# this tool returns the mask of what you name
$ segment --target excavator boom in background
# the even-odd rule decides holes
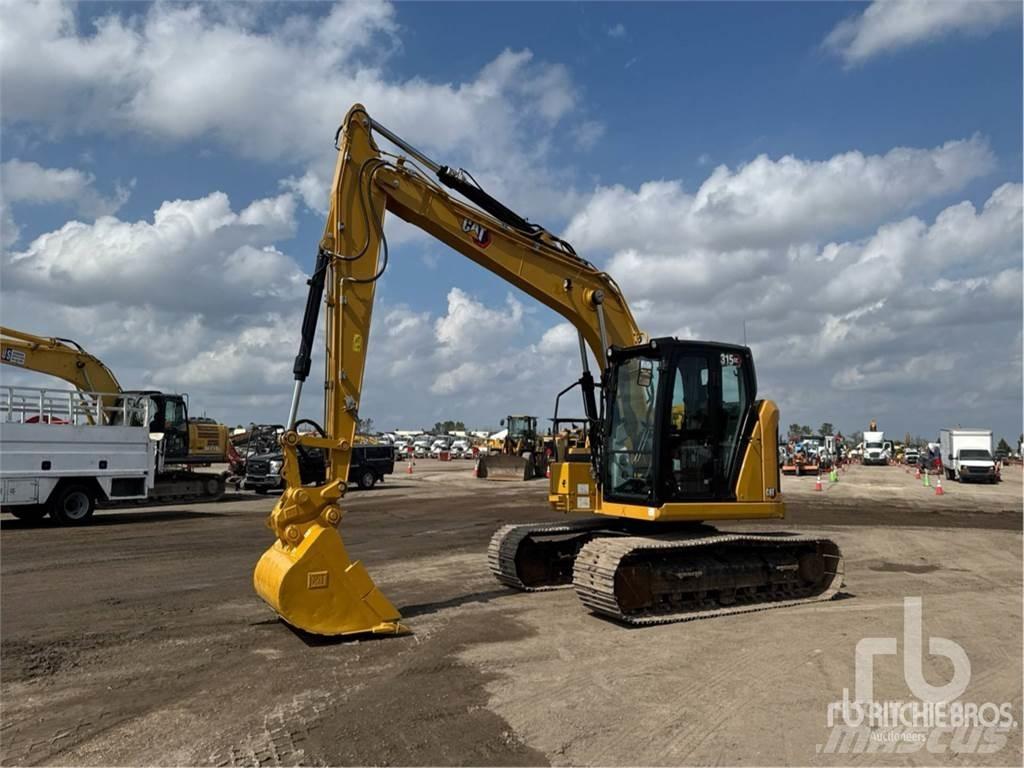
[[[353,106],[336,134],[337,159],[326,225],[311,278],[294,372],[295,386],[283,444],[285,490],[267,520],[276,540],[256,564],[255,591],[289,623],[308,632],[329,635],[402,632],[399,611],[378,589],[361,563],[350,561],[338,529],[361,397],[376,282],[388,267],[389,254],[383,226],[385,211],[404,219],[564,316],[579,332],[582,372],[579,381],[590,448],[551,465],[549,499],[554,510],[587,517],[544,524],[506,526],[494,534],[487,557],[498,581],[524,591],[573,585],[586,608],[633,625],[682,620],[829,599],[842,583],[842,557],[834,542],[786,533],[719,532],[707,522],[783,518],[777,448],[778,410],[772,401],[758,399],[753,360],[748,347],[646,336],[638,327],[620,289],[609,275],[576,254],[567,242],[523,218],[486,193],[467,172],[439,165],[370,117],[361,105]],[[302,386],[308,375],[321,304],[326,306],[325,418],[315,434],[299,434],[295,428]],[[330,457],[324,484],[303,487],[296,452],[299,446],[325,449]],[[402,154],[381,151],[374,136],[394,144]],[[589,368],[588,347],[600,370],[596,380]]]
[[[84,392],[97,392],[103,403],[100,412],[117,413],[116,407],[124,396],[145,397],[152,401],[149,411],[153,416],[149,431],[163,435],[159,446],[162,468],[152,494],[154,500],[203,501],[221,497],[225,490],[224,478],[219,475],[186,471],[182,469],[229,462],[236,454],[225,425],[189,418],[187,398],[183,395],[151,391],[124,391],[109,367],[72,340],[40,336],[6,327],[0,327],[0,363],[48,375],[64,380]]]

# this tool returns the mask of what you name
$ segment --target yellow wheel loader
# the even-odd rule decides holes
[[[491,450],[477,459],[476,473],[478,478],[500,480],[528,480],[546,477],[547,457],[537,430],[537,418],[533,416],[509,416],[500,422],[505,428],[505,436],[497,450]]]
[[[615,281],[551,232],[523,218],[485,192],[467,172],[437,164],[354,105],[334,137],[338,152],[326,223],[311,278],[294,372],[294,392],[283,442],[285,490],[267,520],[276,540],[255,565],[255,590],[285,621],[302,630],[323,635],[403,632],[400,613],[375,584],[362,564],[350,560],[339,531],[346,480],[358,420],[376,282],[389,266],[383,222],[386,211],[404,219],[559,313],[579,331],[582,371],[579,380],[590,451],[551,465],[549,500],[555,512],[574,516],[544,524],[508,525],[495,532],[488,554],[489,565],[501,584],[530,591],[572,586],[587,609],[632,625],[679,621],[830,599],[842,584],[843,560],[834,542],[793,533],[718,530],[721,521],[783,518],[785,510],[780,490],[777,443],[779,412],[773,402],[759,398],[751,350],[740,345],[650,337],[641,332]],[[299,434],[294,430],[303,384],[308,375],[321,303],[327,308],[324,422],[320,435]],[[297,455],[299,447],[324,448],[330,457],[325,483],[302,486]],[[588,368],[587,346],[599,364],[598,381]],[[377,138],[390,142],[399,153],[381,150]]]

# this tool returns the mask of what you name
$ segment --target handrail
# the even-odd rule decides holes
[[[101,425],[148,426],[151,419],[151,399],[145,395],[133,396],[129,393],[105,393],[77,390],[64,390],[8,385],[2,385],[0,389],[0,420],[9,423],[34,423],[91,426]]]

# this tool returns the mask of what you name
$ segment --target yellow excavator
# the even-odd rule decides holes
[[[187,471],[170,467],[194,467],[230,461],[235,454],[226,425],[189,419],[187,399],[182,394],[171,394],[154,391],[126,391],[122,389],[114,373],[99,359],[70,339],[40,336],[6,327],[0,327],[0,363],[45,374],[64,380],[84,392],[97,393],[111,413],[122,396],[147,397],[151,403],[150,411],[154,416],[149,426],[151,432],[163,434],[160,444],[162,470],[158,474],[151,496],[152,500],[199,501],[219,498],[225,491],[224,478],[220,475]]]
[[[348,469],[358,418],[376,282],[389,266],[383,222],[386,211],[395,214],[558,312],[579,331],[582,372],[579,381],[591,451],[551,465],[549,500],[555,511],[586,516],[547,523],[504,526],[495,533],[488,552],[489,566],[500,583],[527,592],[572,586],[587,609],[629,624],[663,623],[798,604],[833,597],[842,582],[843,558],[835,542],[792,533],[725,532],[707,524],[723,520],[759,520],[784,517],[777,453],[778,409],[772,401],[758,399],[752,354],[746,346],[645,336],[612,277],[578,255],[567,242],[516,214],[483,190],[468,172],[437,164],[354,105],[334,137],[338,152],[326,224],[309,284],[286,432],[283,436],[285,490],[266,521],[276,538],[254,570],[254,589],[287,623],[307,632],[325,635],[404,632],[399,611],[379,590],[360,561],[351,562],[339,531]],[[314,434],[296,432],[296,418],[322,303],[326,305],[325,419]],[[327,478],[323,484],[302,486],[297,450],[323,448],[329,455]],[[600,367],[598,381],[589,370],[587,347]],[[378,147],[378,136],[398,149],[398,155]]]

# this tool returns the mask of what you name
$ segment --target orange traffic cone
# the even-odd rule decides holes
[[[550,465],[547,465],[546,468],[545,477],[546,479],[550,479],[551,475],[550,469]]]
[[[917,480],[921,479],[921,472],[920,467],[917,467],[915,471],[915,480]]]
[[[935,495],[938,496],[944,495],[944,492],[941,481],[941,475],[937,479],[937,484],[935,490]]]
[[[815,491],[822,491],[822,482],[820,473],[819,473],[816,480],[815,487]]]
[[[407,474],[413,474],[413,462],[414,461],[410,460],[407,465]]]
[[[473,474],[474,478],[479,476],[479,458],[475,463],[474,465]]]

